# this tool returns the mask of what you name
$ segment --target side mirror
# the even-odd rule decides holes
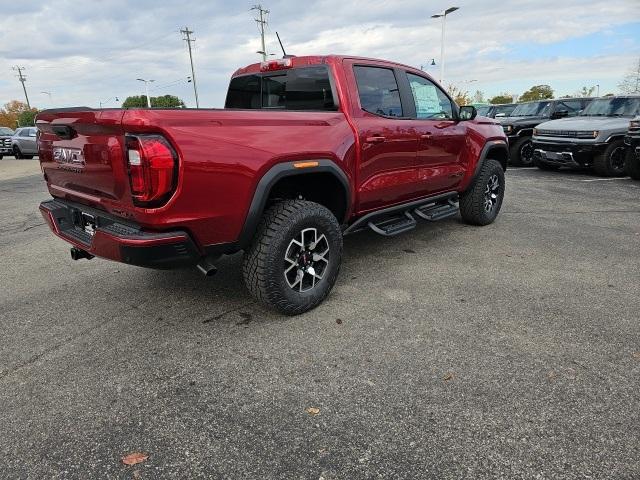
[[[566,110],[560,110],[553,113],[551,118],[553,119],[557,119],[567,117],[569,114],[570,113]]]
[[[466,105],[459,108],[459,119],[463,121],[473,120],[477,115],[477,111],[475,107],[470,105]]]

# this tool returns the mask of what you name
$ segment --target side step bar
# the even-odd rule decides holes
[[[358,219],[344,230],[345,235],[368,228],[381,235],[388,236],[395,236],[413,229],[418,225],[414,215],[429,221],[436,221],[456,215],[459,210],[457,200],[458,192],[448,192],[439,195],[395,206],[369,213]]]

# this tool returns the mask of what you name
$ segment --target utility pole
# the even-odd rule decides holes
[[[258,10],[259,17],[255,19],[261,34],[261,42],[262,50],[256,53],[261,53],[263,58],[263,62],[267,60],[267,54],[265,44],[265,27],[267,23],[266,17],[269,13],[269,10],[264,9],[261,4],[258,4],[253,6],[250,10]]]
[[[179,30],[184,36],[183,40],[187,42],[192,74],[192,78],[196,105],[196,108],[199,108],[199,102],[197,90],[196,80],[193,61],[192,53],[192,49],[191,44],[196,41],[190,37],[194,32],[190,30],[185,26],[184,30]]]
[[[18,72],[18,76],[19,80],[22,84],[23,89],[25,96],[27,105],[29,109],[31,109],[29,99],[27,93],[25,84],[26,78],[22,73],[22,70],[24,70],[24,67],[19,66],[15,66],[14,65],[13,70]]]

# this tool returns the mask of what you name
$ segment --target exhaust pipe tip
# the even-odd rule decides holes
[[[217,268],[212,262],[210,258],[204,258],[197,264],[197,268],[204,276],[209,277],[214,276],[217,272]]]
[[[89,260],[95,257],[84,250],[74,247],[70,248],[70,253],[72,260],[77,261],[81,259],[85,259]]]

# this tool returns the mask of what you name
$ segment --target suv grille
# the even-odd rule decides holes
[[[537,129],[537,136],[560,137],[573,138],[590,139],[594,139],[594,131],[580,131],[558,130],[553,130]]]
[[[0,139],[0,144],[4,147],[11,147],[11,139],[9,138],[5,138],[7,139]]]

